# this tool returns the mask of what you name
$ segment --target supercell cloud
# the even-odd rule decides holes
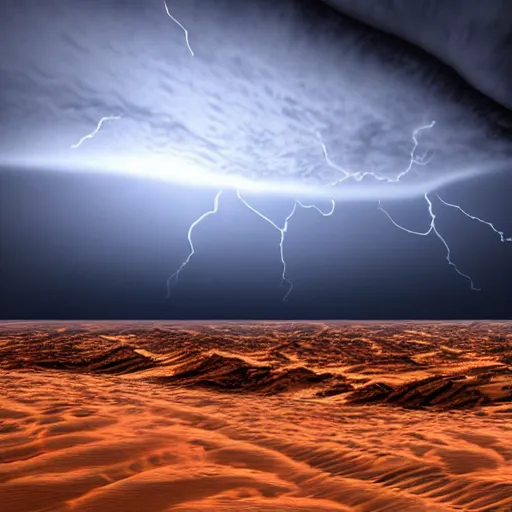
[[[511,156],[498,116],[499,109],[456,77],[447,67],[413,47],[355,23],[318,0],[168,0],[169,10],[188,29],[195,58],[188,52],[183,31],[166,15],[163,1],[2,0],[0,16],[6,22],[0,35],[1,118],[0,133],[0,165],[41,169],[127,173],[192,184],[218,187],[233,186],[299,195],[365,199],[414,196],[453,181],[506,168]],[[409,163],[413,129],[436,120],[436,126],[420,133],[418,153],[431,159],[428,166],[417,166],[397,185],[366,179],[361,183],[328,185],[343,176],[325,161],[318,135],[323,139],[331,159],[351,172],[369,171],[392,177],[404,170]],[[120,117],[106,122],[97,136],[73,150],[71,146],[93,130],[104,116]]]

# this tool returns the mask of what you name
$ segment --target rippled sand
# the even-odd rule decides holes
[[[193,324],[96,324],[2,324],[0,330],[0,508],[9,512],[62,511],[255,511],[446,511],[455,510],[512,511],[512,327],[507,324]]]

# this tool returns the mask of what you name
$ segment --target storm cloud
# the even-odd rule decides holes
[[[401,0],[326,0],[344,13],[363,21],[380,30],[392,33],[425,49],[454,68],[472,85],[487,95],[511,109],[512,104],[512,3],[508,0],[489,0],[484,2],[479,0],[423,0],[419,1]]]
[[[195,58],[188,52],[183,31],[167,17],[162,0],[89,2],[84,0],[4,0],[0,8],[4,25],[0,34],[0,164],[38,169],[127,173],[198,185],[256,188],[271,192],[342,198],[368,199],[418,195],[444,184],[479,174],[503,170],[510,165],[512,152],[506,132],[509,118],[442,63],[410,45],[352,21],[321,2],[310,0],[215,0],[168,0],[170,11],[189,31]],[[419,135],[419,153],[431,159],[429,166],[416,166],[400,183],[388,184],[365,178],[362,183],[344,183],[332,188],[329,184],[342,177],[337,169],[326,163],[319,138],[326,144],[331,160],[353,173],[369,171],[392,177],[404,170],[409,163],[413,129],[436,120],[436,126]],[[105,124],[99,134],[76,149],[70,147],[95,128],[103,116],[121,117]]]

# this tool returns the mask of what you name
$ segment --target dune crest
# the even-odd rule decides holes
[[[114,323],[36,324],[8,323],[0,325],[0,504],[8,512],[141,511],[161,512],[240,511],[266,512],[504,511],[512,511],[512,434],[511,379],[512,327],[508,324],[338,324],[334,323],[174,324]]]

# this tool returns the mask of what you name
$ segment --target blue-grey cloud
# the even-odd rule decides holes
[[[0,35],[1,114],[0,139],[0,163],[54,169],[126,172],[198,184],[237,186],[240,177],[267,190],[330,196],[366,198],[415,195],[449,182],[480,173],[501,170],[509,164],[512,151],[507,141],[493,134],[493,120],[486,120],[463,96],[469,94],[449,80],[442,65],[337,16],[329,8],[311,0],[249,0],[177,0],[167,2],[174,15],[188,28],[195,58],[187,51],[183,31],[167,17],[161,0],[88,2],[83,0],[3,0],[1,15],[9,21]],[[353,172],[373,171],[393,177],[408,165],[412,130],[435,119],[436,127],[421,134],[420,151],[432,157],[430,165],[418,168],[403,183],[388,185],[367,180],[353,186],[347,183],[333,189],[328,184],[340,177],[339,171],[327,165],[316,132],[320,133],[333,160]],[[106,123],[99,134],[73,151],[70,147],[95,128],[103,116],[121,116],[119,120]]]
[[[407,0],[389,0],[377,2],[373,0],[327,0],[327,2],[347,14],[368,23],[377,28],[397,35],[423,48],[455,68],[467,80],[484,93],[512,109],[512,2],[505,0],[472,1],[464,0],[424,0],[420,2]]]

